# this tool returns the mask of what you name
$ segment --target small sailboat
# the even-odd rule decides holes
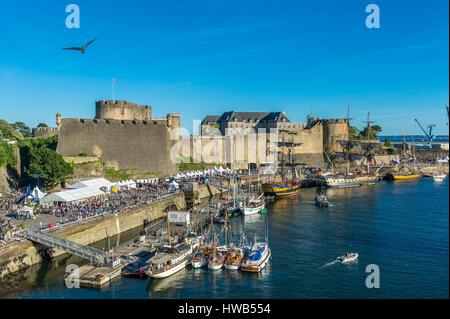
[[[193,268],[198,269],[203,267],[207,265],[208,261],[208,257],[201,251],[197,251],[194,255],[191,260],[191,264]]]
[[[243,211],[244,215],[250,215],[257,214],[265,208],[265,203],[264,199],[260,198],[255,198],[257,199],[252,198],[254,199],[250,199],[244,206],[243,204]]]
[[[233,247],[235,248],[230,248],[226,257],[225,264],[224,262],[224,267],[229,270],[238,270],[240,267],[244,257],[244,249],[243,249],[239,247]]]
[[[208,261],[208,269],[213,270],[220,270],[223,266],[225,261],[226,255],[226,250],[215,247],[210,255],[209,254]]]

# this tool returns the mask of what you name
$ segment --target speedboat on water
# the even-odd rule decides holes
[[[444,174],[437,174],[433,175],[433,178],[435,182],[441,182],[445,179],[446,175]]]
[[[327,198],[325,194],[324,196],[323,194],[321,195],[316,195],[315,200],[315,204],[320,207],[325,207],[329,206],[329,203]]]
[[[345,253],[347,254],[337,257],[337,261],[341,262],[342,263],[349,263],[357,260],[358,258],[358,253]]]
[[[241,266],[241,271],[252,272],[259,272],[264,269],[268,262],[271,256],[271,250],[266,242],[258,242],[253,245],[251,250],[245,258]]]

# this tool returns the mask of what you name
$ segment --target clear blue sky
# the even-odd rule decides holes
[[[305,121],[307,114],[323,117],[341,117],[346,115],[346,105],[350,103],[355,125],[362,126],[369,109],[374,120],[384,128],[384,134],[401,134],[404,128],[410,133],[421,133],[414,121],[415,116],[427,124],[435,122],[437,134],[448,134],[447,117],[444,105],[448,103],[449,68],[448,33],[448,0],[345,0],[293,1],[237,0],[154,1],[134,0],[123,1],[51,0],[2,0],[0,7],[0,117],[12,122],[21,120],[32,126],[44,121],[53,126],[55,112],[61,112],[64,117],[93,118],[95,100],[111,98],[111,77],[119,79],[115,97],[153,106],[154,115],[163,116],[168,112],[181,112],[184,126],[189,127],[193,119],[201,119],[207,114],[220,114],[229,110],[252,111],[285,111],[292,121]],[[375,3],[381,7],[381,29],[366,29],[365,24],[365,5]],[[70,3],[79,4],[81,11],[81,28],[69,30],[65,26],[65,7]],[[61,50],[62,47],[80,45],[96,37],[100,37],[85,54]]]

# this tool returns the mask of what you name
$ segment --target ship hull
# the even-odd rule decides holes
[[[264,202],[262,205],[255,207],[243,207],[243,211],[244,215],[252,215],[257,214],[262,210],[263,210],[265,206]]]
[[[271,251],[269,247],[268,252],[261,262],[256,265],[252,265],[242,264],[241,266],[241,270],[247,272],[253,272],[257,273],[262,271],[265,268],[269,261],[271,256]]]
[[[276,199],[280,198],[283,198],[293,196],[299,193],[300,191],[300,185],[283,185],[277,186],[269,184],[265,186],[265,193],[269,195],[274,195]]]
[[[146,272],[149,277],[157,279],[166,278],[180,271],[185,268],[188,262],[186,259],[175,266],[163,272],[157,273],[150,273]]]

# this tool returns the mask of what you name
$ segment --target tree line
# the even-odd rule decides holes
[[[69,164],[65,162],[61,155],[56,152],[57,140],[57,136],[46,138],[31,138],[31,131],[29,127],[22,122],[18,122],[11,124],[4,120],[0,120],[0,167],[5,167],[14,168],[17,162],[15,155],[15,147],[19,150],[22,175],[22,180],[24,184],[32,184],[47,188],[53,188],[59,184],[63,184],[73,172],[73,167]],[[47,127],[46,123],[40,123],[38,127]]]

